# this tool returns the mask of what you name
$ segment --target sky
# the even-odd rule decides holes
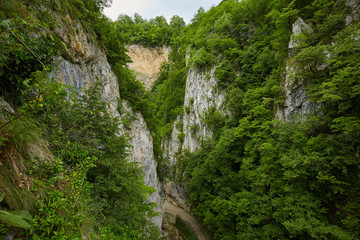
[[[104,9],[104,14],[108,17],[114,21],[117,19],[120,14],[125,14],[131,16],[135,13],[139,13],[142,17],[148,20],[157,16],[164,16],[168,21],[172,16],[177,15],[183,18],[186,23],[190,23],[191,20],[199,8],[202,7],[207,11],[214,5],[218,5],[222,0],[113,0],[112,7]]]

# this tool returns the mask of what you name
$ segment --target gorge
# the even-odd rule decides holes
[[[100,12],[110,2],[101,0],[27,1],[16,0],[0,3],[1,50],[0,65],[0,237],[7,239],[345,239],[360,238],[359,217],[360,173],[359,169],[360,95],[359,1],[243,0],[226,0],[206,11],[200,8],[188,25],[177,15],[168,22],[163,16],[147,20],[138,15],[131,17],[122,14],[114,23]]]

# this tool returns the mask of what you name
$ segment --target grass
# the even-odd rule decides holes
[[[176,221],[174,225],[180,232],[182,236],[185,240],[197,240],[197,239],[194,233],[186,224],[180,217],[176,216]]]
[[[0,130],[0,136],[2,136],[0,144],[0,194],[5,192],[5,201],[1,204],[13,210],[21,209],[32,210],[34,206],[35,197],[29,188],[34,184],[29,172],[28,162],[40,161],[52,161],[53,157],[47,147],[46,141],[42,140],[40,133],[41,132],[34,122],[24,117],[15,120]],[[4,121],[6,120],[0,120],[0,126]]]

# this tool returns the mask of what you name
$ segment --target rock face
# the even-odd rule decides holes
[[[208,72],[202,72],[194,68],[190,68],[187,77],[184,104],[184,115],[178,117],[173,127],[171,138],[163,142],[164,150],[166,155],[170,160],[171,164],[175,164],[175,154],[179,151],[187,149],[193,152],[199,148],[199,141],[203,138],[211,138],[212,134],[211,130],[206,125],[203,119],[206,112],[213,106],[220,110],[224,100],[224,96],[216,91],[215,87],[217,83],[215,77],[215,69],[213,69]],[[184,133],[183,139],[179,138],[179,134]]]
[[[133,111],[128,105],[126,101],[122,101],[122,106],[118,106],[120,96],[118,82],[116,75],[112,71],[105,54],[96,44],[89,41],[89,37],[83,30],[81,25],[75,24],[69,17],[68,24],[60,24],[60,28],[56,30],[62,37],[68,49],[67,54],[63,57],[56,57],[54,60],[55,67],[52,73],[59,82],[73,86],[77,92],[83,87],[87,88],[97,81],[100,81],[103,85],[103,99],[109,103],[109,112],[115,116],[119,116],[126,119],[130,114],[133,117],[130,125],[125,127],[122,123],[119,127],[119,133],[129,135],[130,151],[129,161],[138,162],[142,165],[144,172],[144,178],[145,184],[154,188],[157,190],[148,199],[149,202],[154,202],[158,205],[155,210],[161,213],[161,215],[152,219],[153,223],[161,229],[163,211],[163,199],[160,194],[162,190],[158,179],[156,170],[157,164],[154,158],[153,151],[153,140],[151,135],[141,114]],[[120,114],[117,109],[122,109]]]
[[[346,6],[352,8],[353,10],[351,14],[347,16],[345,20],[346,20],[346,25],[348,25],[355,21],[359,20],[360,16],[360,0],[346,0],[345,3]]]
[[[303,117],[310,113],[312,113],[319,107],[314,103],[309,101],[304,89],[304,83],[300,80],[295,81],[293,76],[294,68],[289,66],[286,66],[285,86],[284,87],[286,94],[285,103],[282,107],[278,107],[276,115],[279,120],[283,121],[287,121],[291,120],[292,116],[299,116]]]
[[[159,73],[162,63],[168,62],[168,58],[171,48],[166,46],[151,48],[147,48],[140,45],[131,45],[127,46],[128,55],[133,62],[128,64],[129,68],[136,73],[136,79],[144,84],[147,90],[150,90]]]
[[[221,110],[224,100],[224,96],[218,92],[215,88],[217,84],[215,77],[215,68],[207,72],[201,72],[192,67],[188,73],[185,96],[184,105],[190,108],[190,112],[185,111],[183,119],[183,130],[185,134],[184,140],[183,149],[188,149],[193,152],[199,148],[199,141],[203,138],[209,138],[213,135],[211,131],[204,122],[203,118],[205,114],[209,109],[210,107],[214,107],[219,110]]]
[[[215,89],[217,83],[215,77],[215,69],[204,72],[200,71],[193,67],[192,66],[189,70],[186,82],[185,98],[184,103],[184,115],[178,117],[174,124],[172,133],[170,138],[164,140],[162,144],[164,152],[164,156],[169,159],[171,168],[175,166],[177,159],[176,157],[177,153],[187,150],[194,151],[200,148],[200,140],[212,137],[212,131],[207,126],[204,121],[205,114],[209,109],[211,107],[215,107],[216,109],[221,111],[224,100],[224,96]],[[189,207],[186,203],[188,196],[185,187],[181,184],[170,181],[166,184],[165,189],[166,195],[174,200],[178,205],[189,211]]]
[[[144,119],[140,113],[133,112],[131,108],[127,106],[126,102],[123,102],[122,107],[123,110],[121,116],[125,118],[131,115],[134,120],[133,120],[128,128],[123,127],[122,130],[129,136],[130,150],[131,154],[129,157],[129,161],[141,163],[144,173],[144,181],[147,186],[154,187],[156,191],[149,196],[148,201],[157,203],[157,207],[153,210],[162,214],[153,218],[152,222],[161,229],[163,217],[164,209],[164,203],[163,190],[161,185],[158,180],[157,173],[157,163],[155,160],[153,152],[153,139],[148,129]]]
[[[15,114],[15,112],[12,107],[11,107],[9,103],[7,103],[4,99],[0,97],[0,119],[3,119],[4,116],[11,114]]]
[[[296,37],[298,35],[305,31],[305,32],[310,33],[314,32],[313,31],[303,20],[303,19],[299,17],[292,26],[292,33],[293,33],[290,38],[289,47],[289,56],[292,57],[292,51],[299,47],[300,43],[300,40],[297,40]]]
[[[68,13],[65,17],[55,12],[54,13],[57,21],[60,25],[55,30],[57,34],[62,40],[65,44],[67,49],[64,55],[65,59],[73,63],[82,64],[86,63],[94,59],[94,57],[99,49],[97,47],[95,41],[94,42],[95,37],[89,34],[85,33],[85,32],[80,24],[72,19]]]
[[[294,74],[297,71],[294,67],[287,63],[286,67],[285,78],[285,82],[284,89],[286,94],[285,98],[285,102],[283,106],[279,106],[277,110],[276,116],[279,120],[286,121],[290,121],[291,117],[296,115],[301,116],[314,112],[318,107],[315,103],[309,102],[308,98],[305,92],[304,87],[303,81],[300,79],[295,79]],[[295,49],[299,47],[300,43],[295,37],[305,31],[311,34],[312,30],[301,18],[298,18],[296,22],[293,24],[292,29],[293,34],[290,39],[289,46],[289,57],[293,57]]]

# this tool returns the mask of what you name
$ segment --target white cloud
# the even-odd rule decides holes
[[[134,16],[134,13],[138,13],[144,18],[148,19],[153,18],[157,16],[164,16],[168,19],[175,15],[178,15],[184,19],[188,24],[194,15],[200,7],[204,7],[206,11],[207,10],[214,5],[220,4],[221,0],[129,0],[113,0],[113,3],[111,7],[104,10],[104,14],[115,21],[120,14],[126,14],[130,16]]]
[[[126,14],[130,16],[134,16],[134,13],[138,13],[142,15],[147,7],[151,4],[152,0],[113,0],[112,6],[109,8],[105,8],[104,10],[104,14],[113,20],[116,20],[120,14]]]

